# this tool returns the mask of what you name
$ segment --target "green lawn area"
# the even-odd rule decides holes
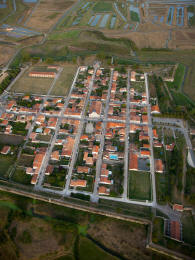
[[[31,178],[32,178],[31,176],[26,174],[25,170],[24,170],[20,168],[16,168],[16,169],[12,177],[12,180],[15,182],[22,184],[27,185],[31,183]]]
[[[129,183],[129,197],[130,199],[145,200],[150,200],[151,198],[151,188],[150,177],[150,173],[146,172],[136,172],[132,171],[130,172]]]
[[[5,155],[0,155],[0,176],[6,178],[4,177],[8,177],[6,175],[9,168],[14,162],[15,158],[13,156]]]
[[[28,74],[30,71],[30,69],[29,69],[19,78],[13,86],[12,85],[11,91],[15,92],[19,92],[33,94],[47,94],[53,80],[54,79],[44,78],[33,78],[28,76]]]
[[[183,231],[183,238],[184,242],[185,242],[194,246],[195,246],[195,236],[191,235],[194,234],[195,234],[195,220],[192,214],[190,213],[185,213],[185,215],[184,213],[182,217]]]
[[[51,93],[51,95],[56,95],[63,96],[67,95],[68,92],[71,86],[77,69],[77,65],[73,64],[68,64],[64,66],[63,70],[60,75],[59,79],[57,81],[54,88],[53,89]]]
[[[139,16],[136,12],[132,11],[130,11],[131,20],[135,22],[139,22],[140,21]]]
[[[76,40],[79,36],[80,32],[79,30],[70,30],[72,31],[62,32],[56,32],[49,35],[48,40],[61,40],[72,39]]]
[[[174,80],[173,82],[167,82],[167,85],[170,87],[172,87],[176,89],[180,89],[181,85],[182,85],[185,73],[185,67],[184,65],[180,63],[177,68],[175,73]]]
[[[156,217],[153,222],[152,238],[152,242],[157,243],[163,244],[164,236],[164,220],[162,218]]]
[[[44,185],[45,184],[47,184],[45,183],[52,185],[50,186],[62,188],[65,186],[65,180],[66,182],[65,178],[67,173],[67,170],[66,169],[62,169],[54,168],[54,170],[52,174],[48,176],[45,177]]]
[[[157,196],[157,200],[160,204],[164,204],[168,199],[168,190],[167,192],[168,186],[168,176],[167,174],[155,173],[156,181],[156,188]]]
[[[98,13],[99,12],[111,12],[113,11],[113,7],[111,2],[106,2],[102,1],[104,2],[99,2],[93,7],[93,11]]]
[[[176,105],[181,106],[188,106],[189,108],[191,107],[195,107],[195,103],[187,97],[181,93],[179,92],[171,91],[171,93]]]
[[[79,259],[82,260],[90,259],[91,260],[116,260],[117,258],[109,254],[103,250],[101,249],[97,246],[91,241],[87,238],[83,237],[80,237],[79,246]]]

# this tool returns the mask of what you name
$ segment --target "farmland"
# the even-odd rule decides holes
[[[59,0],[55,1],[55,3],[51,0],[49,0],[46,2],[42,0],[41,2],[40,0],[39,8],[37,8],[28,21],[26,25],[32,28],[36,28],[35,29],[39,28],[39,30],[44,31],[48,31],[51,27],[51,26],[55,24],[61,16],[62,16],[66,9],[70,8],[74,3],[74,1],[67,1]]]
[[[48,91],[53,80],[54,79],[40,78],[32,78],[28,76],[28,74],[30,71],[30,69],[24,73],[20,79],[16,81],[11,90],[13,92],[19,92],[33,94],[46,94]]]
[[[129,198],[133,199],[142,200],[150,200],[151,198],[151,189],[150,178],[150,174],[146,172],[130,172],[129,191]]]
[[[63,70],[52,91],[51,94],[54,95],[64,96],[67,95],[68,91],[71,86],[71,84],[73,80],[77,67],[76,65],[72,64],[66,64],[63,68]]]

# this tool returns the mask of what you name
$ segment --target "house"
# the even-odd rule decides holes
[[[153,137],[154,139],[158,139],[158,137],[157,130],[155,129],[153,129]]]
[[[89,117],[91,118],[100,117],[101,113],[102,105],[101,101],[92,101],[91,105],[89,109]]]
[[[71,180],[70,185],[72,187],[86,187],[87,183],[87,181],[85,180],[78,179],[76,180]]]
[[[143,123],[148,124],[148,116],[146,115],[142,115],[142,121]]]
[[[173,210],[176,211],[183,212],[184,210],[184,209],[183,205],[178,204],[174,204],[173,206]]]
[[[136,72],[135,71],[131,71],[131,81],[135,82],[136,80]]]
[[[88,174],[90,169],[89,167],[83,166],[78,166],[77,169],[77,173],[84,173]]]
[[[55,72],[44,72],[36,71],[32,71],[28,74],[30,78],[31,77],[35,77],[50,78],[55,78],[56,74]]]
[[[48,165],[46,168],[45,175],[51,175],[54,169],[54,166],[52,165]]]
[[[129,160],[129,170],[138,171],[138,157],[135,153],[131,152],[130,151]]]
[[[98,155],[99,150],[99,146],[95,145],[94,145],[92,149],[92,154],[94,155]]]
[[[162,148],[163,146],[163,144],[157,141],[155,141],[153,145],[154,145],[154,147],[158,148]]]
[[[40,169],[44,160],[45,156],[46,153],[44,152],[41,152],[37,153],[34,159],[33,164],[33,169],[41,170]]]
[[[161,159],[155,159],[155,171],[159,173],[163,173],[164,169],[164,167],[163,163]]]
[[[98,190],[98,194],[101,195],[110,195],[110,189],[106,187],[101,185],[102,186],[99,186]]]
[[[150,151],[148,150],[141,150],[140,154],[141,154],[142,157],[150,157]]]
[[[34,172],[33,168],[29,167],[27,167],[26,170],[26,174],[33,175],[34,173]]]
[[[110,185],[112,184],[112,181],[107,178],[108,177],[101,176],[100,179],[99,183],[101,184],[105,184]]]
[[[51,160],[55,161],[59,161],[60,158],[59,151],[53,151],[51,155]]]
[[[151,114],[160,114],[160,110],[158,105],[155,105],[151,107]]]
[[[171,238],[178,241],[182,241],[182,225],[179,221],[173,220],[165,220],[165,234]]]
[[[169,145],[166,145],[166,150],[169,151],[173,151],[173,150],[175,146],[175,144],[173,143]]]
[[[4,146],[1,151],[1,154],[6,155],[10,152],[11,148],[10,146]]]
[[[38,175],[39,174],[34,174],[31,180],[31,184],[35,185],[37,183]]]

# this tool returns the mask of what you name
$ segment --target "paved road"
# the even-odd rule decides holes
[[[148,126],[148,130],[150,146],[150,154],[151,152],[150,159],[150,169],[152,185],[152,199],[154,203],[155,206],[157,202],[156,199],[156,190],[155,173],[154,157],[153,150],[153,138],[152,123],[151,114],[150,99],[149,90],[148,81],[148,77],[146,72],[145,74],[144,73],[145,77],[146,92],[147,98],[148,120],[149,124]]]
[[[55,133],[52,139],[50,146],[48,147],[46,155],[42,166],[40,172],[37,183],[35,186],[35,189],[40,189],[41,186],[43,182],[45,174],[45,171],[48,164],[49,159],[56,141],[59,130],[63,116],[64,112],[66,109],[69,103],[70,97],[79,73],[80,68],[78,68],[77,72],[74,79],[68,96],[65,101],[63,109],[61,111],[60,116],[58,119],[57,124],[55,129]],[[55,81],[52,86],[48,92],[48,96],[50,94],[52,90],[55,85],[56,81]],[[58,76],[58,78],[60,74],[62,70],[61,68],[61,70]],[[45,102],[47,99],[47,97],[44,98],[46,98]]]
[[[129,165],[129,139],[130,127],[129,123],[130,119],[130,73],[128,70],[127,85],[127,95],[126,112],[126,120],[125,137],[125,147],[124,164],[124,176],[123,193],[122,197],[126,199],[127,199],[128,195],[128,183]]]
[[[105,109],[104,120],[102,124],[102,131],[100,141],[100,147],[98,157],[96,164],[96,175],[94,185],[93,195],[91,198],[91,200],[95,202],[98,201],[98,186],[100,178],[102,162],[102,158],[104,149],[105,138],[106,130],[107,120],[109,107],[109,103],[110,99],[111,89],[113,78],[113,69],[111,69],[110,81],[109,84],[108,93],[106,101],[106,105]]]
[[[93,87],[93,83],[95,78],[96,72],[99,67],[99,64],[96,64],[94,67],[94,72],[91,81],[90,81],[88,93],[85,99],[85,101],[81,117],[82,121],[80,123],[77,135],[75,139],[75,142],[72,154],[71,161],[68,174],[66,181],[66,183],[65,187],[63,191],[63,195],[66,196],[67,196],[71,193],[70,192],[69,188],[72,176],[72,174],[76,160],[77,157],[80,140],[80,139],[82,132],[84,124],[85,113],[91,92]]]

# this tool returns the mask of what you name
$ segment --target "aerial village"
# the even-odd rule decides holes
[[[169,134],[169,130],[155,124],[153,120],[160,112],[157,98],[150,98],[149,94],[146,74],[125,70],[86,66],[82,66],[77,69],[71,88],[67,96],[37,95],[21,93],[9,93],[8,97],[1,108],[2,112],[0,118],[0,134],[5,134],[6,140],[18,138],[14,145],[6,141],[5,145],[1,144],[1,155],[11,160],[12,166],[3,177],[15,183],[38,190],[60,195],[81,194],[88,195],[92,198],[116,198],[122,201],[134,200],[150,202],[153,200],[153,191],[156,184],[153,178],[166,173],[167,169],[165,153],[172,152],[176,144],[175,139]],[[48,78],[55,79],[60,70],[59,66],[48,66],[47,71],[35,70],[29,72],[28,78]],[[172,225],[166,222],[166,232],[169,233],[174,224],[181,230],[180,224],[174,222]],[[181,205],[174,204],[174,209],[180,211]],[[178,238],[182,236],[181,232],[174,235]]]

